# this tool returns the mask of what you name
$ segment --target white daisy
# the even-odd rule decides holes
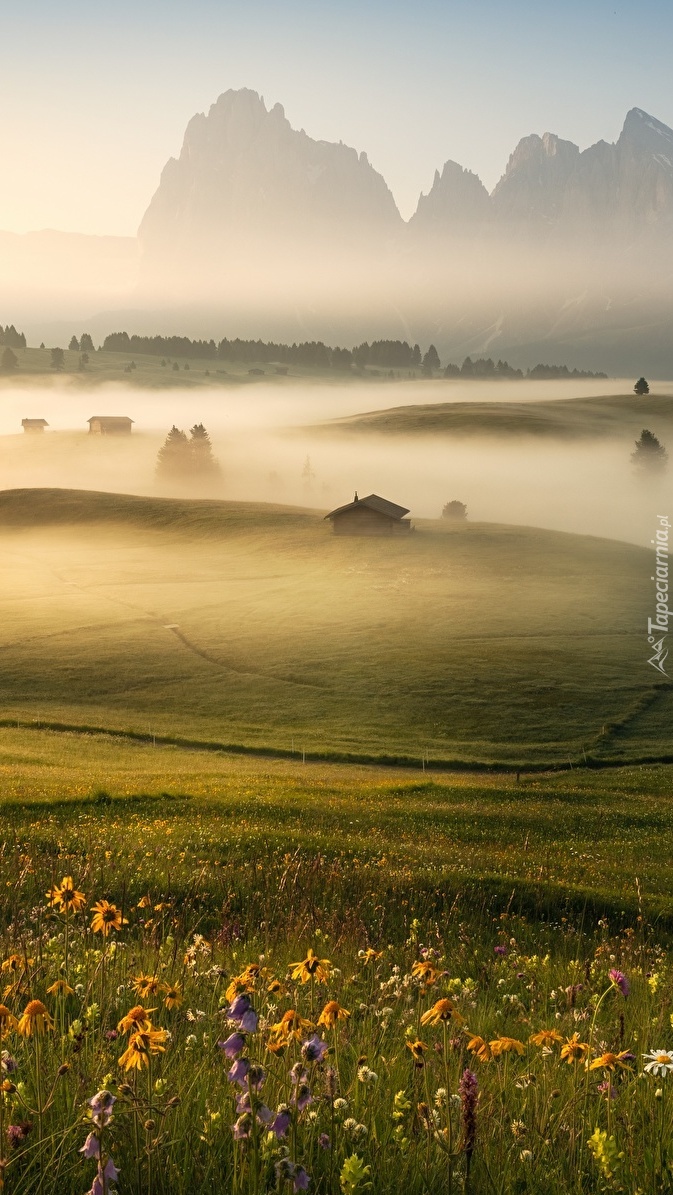
[[[658,1050],[642,1055],[647,1061],[644,1066],[644,1070],[655,1075],[665,1076],[668,1073],[673,1072],[673,1051]]]

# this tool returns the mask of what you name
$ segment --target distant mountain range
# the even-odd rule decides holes
[[[344,145],[314,140],[291,127],[279,103],[269,111],[256,92],[245,89],[223,93],[207,114],[196,115],[187,127],[180,159],[170,159],[140,227],[140,241],[147,254],[164,253],[168,246],[192,252],[207,242],[236,247],[242,240],[277,244],[285,239],[303,245],[324,242],[362,246],[404,234],[405,226],[389,188],[364,155]],[[637,107],[629,112],[617,143],[599,142],[584,151],[550,133],[525,137],[517,146],[498,185],[490,196],[478,177],[450,160],[437,172],[429,195],[422,195],[407,230],[445,237],[479,227],[497,227],[510,235],[513,227],[529,233],[596,234],[632,239],[656,230],[670,236],[673,225],[673,131]]]
[[[139,229],[144,294],[169,303],[212,310],[238,334],[287,338],[313,336],[349,342],[362,333],[434,341],[446,357],[494,351],[520,364],[554,355],[585,367],[673,372],[673,131],[639,108],[630,110],[616,144],[601,141],[584,151],[550,133],[525,137],[510,157],[505,173],[490,195],[477,176],[449,160],[409,221],[403,221],[386,182],[364,155],[344,145],[314,140],[291,127],[279,103],[269,110],[256,92],[245,89],[223,93],[209,111],[190,120],[179,159],[170,159]]]
[[[387,184],[363,154],[341,143],[318,141],[291,127],[279,103],[269,110],[256,91],[227,90],[208,111],[189,121],[179,159],[170,159],[139,227],[139,282],[136,286],[137,256],[132,240],[61,237],[62,241],[0,237],[0,283],[9,259],[18,278],[23,254],[39,274],[40,252],[57,262],[65,288],[72,273],[59,265],[70,250],[79,263],[73,275],[91,307],[112,309],[89,321],[96,335],[130,324],[139,332],[252,337],[285,341],[320,339],[332,344],[356,343],[366,336],[436,343],[443,360],[483,355],[505,357],[517,367],[539,360],[570,362],[583,368],[673,377],[673,130],[637,107],[629,112],[616,144],[600,141],[584,151],[551,133],[521,139],[491,195],[476,175],[447,160],[410,220],[403,221]],[[0,313],[10,323],[23,313],[14,309]]]

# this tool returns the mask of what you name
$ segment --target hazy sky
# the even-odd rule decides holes
[[[601,138],[615,140],[627,109],[638,105],[673,126],[670,66],[673,43],[673,4],[668,0],[420,0],[410,3],[391,0],[146,0],[26,0],[3,7],[1,89],[3,177],[0,192],[0,228],[19,232],[48,227],[92,233],[134,234],[167,157],[178,154],[186,122],[228,88],[248,86],[263,94],[268,105],[281,101],[292,124],[314,137],[345,142],[363,150],[386,179],[404,216],[411,214],[420,191],[429,189],[434,170],[450,157],[476,172],[492,188],[520,136],[549,129],[584,146]]]

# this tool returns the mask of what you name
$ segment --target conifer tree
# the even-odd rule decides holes
[[[665,470],[668,460],[668,454],[665,448],[654,434],[647,429],[643,429],[640,437],[635,446],[635,450],[631,455],[631,460],[635,468],[642,474],[646,473],[651,474],[661,473]]]
[[[75,335],[73,335],[69,343],[68,347],[70,351],[74,351],[79,352],[80,348],[80,345]]]
[[[419,367],[421,364],[421,360],[422,360],[420,347],[417,343],[413,347],[412,354],[411,363],[413,367]]]
[[[433,372],[440,368],[440,360],[435,346],[431,344],[424,356],[422,362],[422,373],[427,376],[432,376]]]
[[[204,478],[215,479],[221,475],[221,468],[214,455],[210,438],[204,425],[200,423],[193,426],[190,430],[189,448],[191,459],[191,470],[195,479]]]
[[[643,396],[649,394],[649,385],[647,381],[643,376],[636,381],[634,388],[634,393],[640,396]]]
[[[164,444],[159,450],[156,469],[157,477],[166,480],[175,480],[189,478],[192,468],[192,458],[189,441],[185,433],[173,425],[167,436]]]
[[[51,349],[51,367],[58,371],[62,371],[64,367],[64,350],[58,346]]]
[[[93,341],[91,335],[87,333],[83,333],[81,336],[79,346],[81,351],[89,353],[95,351]]]

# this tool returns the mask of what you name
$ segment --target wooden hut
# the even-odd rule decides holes
[[[325,519],[332,521],[333,533],[341,535],[357,535],[384,536],[410,532],[411,523],[403,517],[409,513],[408,509],[374,494],[360,499],[356,491],[353,502],[338,508],[329,513]]]
[[[114,416],[93,416],[88,421],[90,434],[111,435],[130,435],[132,431],[133,420],[128,417]]]
[[[31,434],[44,432],[45,427],[49,426],[47,420],[40,418],[36,419],[32,418],[24,418],[22,421],[22,427],[25,433]]]

